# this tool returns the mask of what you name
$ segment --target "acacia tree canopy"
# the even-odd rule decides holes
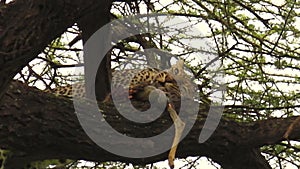
[[[56,51],[61,50],[79,52],[83,51],[72,46],[79,39],[87,40],[92,33],[111,19],[115,19],[122,16],[153,12],[164,13],[185,17],[195,24],[202,26],[203,35],[187,35],[188,28],[182,30],[175,36],[163,38],[159,35],[141,35],[128,38],[114,46],[111,54],[103,64],[100,75],[107,74],[96,83],[107,85],[109,71],[104,67],[111,63],[119,64],[119,68],[130,60],[149,61],[147,57],[142,59],[131,54],[142,49],[153,48],[168,50],[176,57],[185,58],[197,82],[202,100],[200,105],[199,116],[193,128],[180,144],[177,154],[181,159],[190,156],[204,156],[208,157],[225,169],[283,168],[288,165],[299,167],[300,132],[299,103],[299,30],[297,29],[299,22],[300,2],[287,0],[282,2],[268,1],[239,1],[235,0],[225,1],[172,1],[168,3],[161,3],[157,1],[128,1],[124,2],[64,0],[16,0],[12,3],[0,3],[0,114],[0,148],[9,149],[12,153],[7,161],[7,168],[20,168],[33,161],[56,159],[88,160],[97,162],[118,161],[136,164],[147,164],[167,159],[167,153],[144,159],[131,159],[114,155],[97,146],[83,131],[75,115],[72,101],[61,97],[55,97],[33,87],[37,82],[41,82],[48,88],[69,80],[55,71],[68,66],[62,63],[66,59],[77,60]],[[213,93],[207,67],[217,60],[221,61],[226,80],[225,108],[219,126],[206,143],[199,143],[198,138],[205,121]],[[126,123],[111,118],[115,128],[129,135],[138,131],[139,137],[149,134],[138,125],[125,131]],[[189,40],[200,38],[211,42],[205,50],[189,46],[180,41],[184,39]],[[192,64],[191,54],[216,53],[217,59]],[[34,58],[47,60],[51,68],[46,72],[36,72],[35,63],[31,62]],[[112,105],[100,103],[100,107],[106,114],[114,114],[118,111]],[[60,39],[64,32],[75,33],[77,37],[66,43]],[[157,129],[152,134],[159,133],[170,124],[156,123],[152,127]],[[26,83],[12,81],[18,72],[17,79]],[[91,124],[95,120],[90,116]],[[162,63],[168,65],[170,60]],[[182,49],[178,52],[173,48]],[[80,59],[75,66],[80,65]],[[129,144],[121,142],[118,144]]]

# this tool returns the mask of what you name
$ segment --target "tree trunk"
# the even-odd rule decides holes
[[[108,23],[110,20],[110,10],[109,12],[110,7],[108,8],[95,8],[95,9],[88,12],[84,17],[80,19],[78,23],[81,30],[82,30],[82,35],[84,45],[92,35],[104,25]],[[96,81],[94,82],[90,82],[90,83],[95,85],[96,86],[101,86],[100,88],[96,88],[96,96],[97,100],[101,101],[105,99],[105,98],[110,92],[111,67],[110,63],[111,63],[110,57],[111,58],[110,52],[109,52],[107,53],[106,53],[104,58],[100,63],[96,77]],[[91,71],[89,66],[85,66],[85,74],[87,78],[89,76],[89,72]],[[102,49],[102,52],[99,53],[99,56],[105,52],[104,49],[108,47],[109,46],[99,46],[97,47]],[[85,58],[85,65],[89,65],[91,64],[87,63],[87,59]],[[87,91],[88,95],[92,94],[92,91]],[[105,40],[109,42],[111,41],[109,39],[103,39]],[[107,33],[107,38],[111,37]],[[86,79],[86,85],[87,83],[87,79]],[[88,87],[87,90],[89,89]]]
[[[13,77],[29,62],[33,59],[53,40],[61,35],[68,28],[90,11],[96,8],[102,9],[106,16],[109,16],[108,12],[112,1],[106,0],[100,0],[102,1],[94,0],[85,1],[79,0],[17,0],[12,3],[0,6],[0,99],[5,92],[7,86]]]

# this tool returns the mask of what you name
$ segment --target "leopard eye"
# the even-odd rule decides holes
[[[174,68],[174,71],[173,71],[176,76],[179,72],[178,68]]]

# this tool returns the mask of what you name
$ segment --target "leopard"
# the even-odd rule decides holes
[[[161,70],[154,68],[146,68],[141,70],[137,69],[133,69],[117,70],[112,72],[111,93],[107,96],[103,102],[111,102],[111,95],[114,94],[122,96],[126,94],[126,90],[129,90],[129,98],[139,100],[147,100],[149,95],[152,90],[159,89],[165,92],[168,97],[181,97],[192,98],[195,93],[195,85],[192,80],[191,76],[186,73],[184,69],[184,61],[180,59],[173,65],[169,69]],[[53,94],[57,96],[61,96],[70,98],[77,97],[84,98],[86,94],[85,91],[85,85],[83,82],[79,82],[72,85],[68,85],[45,90],[45,92]],[[172,88],[176,90],[170,93],[168,93]],[[180,90],[178,86],[181,86]],[[173,86],[178,85],[175,87]]]
[[[168,103],[166,108],[175,126],[175,134],[168,158],[170,168],[174,168],[174,162],[177,146],[185,125],[185,124],[179,117],[177,112],[178,108],[174,102],[179,100],[185,98],[193,99],[196,93],[195,84],[192,79],[191,76],[186,73],[184,69],[184,61],[180,59],[168,69],[160,70],[156,68],[146,68],[141,70],[135,69],[128,69],[116,71],[112,72],[111,92],[105,99],[103,103],[112,102],[112,95],[116,95],[122,97],[127,95],[128,98],[132,100],[145,101],[149,100],[150,94],[154,93],[158,102],[162,101],[162,98],[166,98]],[[56,88],[49,91],[52,93],[59,96],[70,97],[77,97],[84,98],[86,94],[85,91],[85,87],[84,83],[76,83],[74,84]]]

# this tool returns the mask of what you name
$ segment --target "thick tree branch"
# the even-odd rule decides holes
[[[83,131],[74,112],[72,101],[47,94],[18,82],[13,82],[10,86],[8,92],[4,95],[3,102],[0,106],[0,123],[1,125],[0,138],[6,138],[0,140],[0,144],[5,148],[12,150],[14,153],[10,161],[11,168],[18,168],[25,163],[30,161],[54,158],[58,158],[83,159],[95,161],[121,161],[141,164],[159,161],[167,158],[167,153],[144,159],[132,159],[116,156],[104,150],[93,143]],[[246,169],[263,168],[270,168],[267,162],[260,153],[259,146],[278,143],[283,140],[282,136],[288,127],[297,117],[282,119],[272,119],[250,123],[239,123],[229,120],[222,119],[217,129],[209,140],[201,144],[197,141],[205,120],[198,120],[186,138],[180,143],[177,155],[179,157],[196,156],[208,156],[225,168],[242,168]],[[170,123],[151,123],[151,130],[146,130],[141,126],[135,124],[133,128],[128,128],[129,125],[117,118],[108,119],[116,130],[132,135],[137,135],[141,137],[149,135],[149,131],[153,135],[157,134],[169,127]],[[294,126],[294,130],[290,133],[290,138],[295,140],[300,138],[300,124]],[[114,107],[101,104],[100,107],[108,114],[114,114],[118,111]],[[127,145],[131,143],[120,141],[118,144]],[[91,123],[99,122],[90,116]],[[237,163],[228,162],[233,160]],[[109,145],[116,146],[108,142]]]

